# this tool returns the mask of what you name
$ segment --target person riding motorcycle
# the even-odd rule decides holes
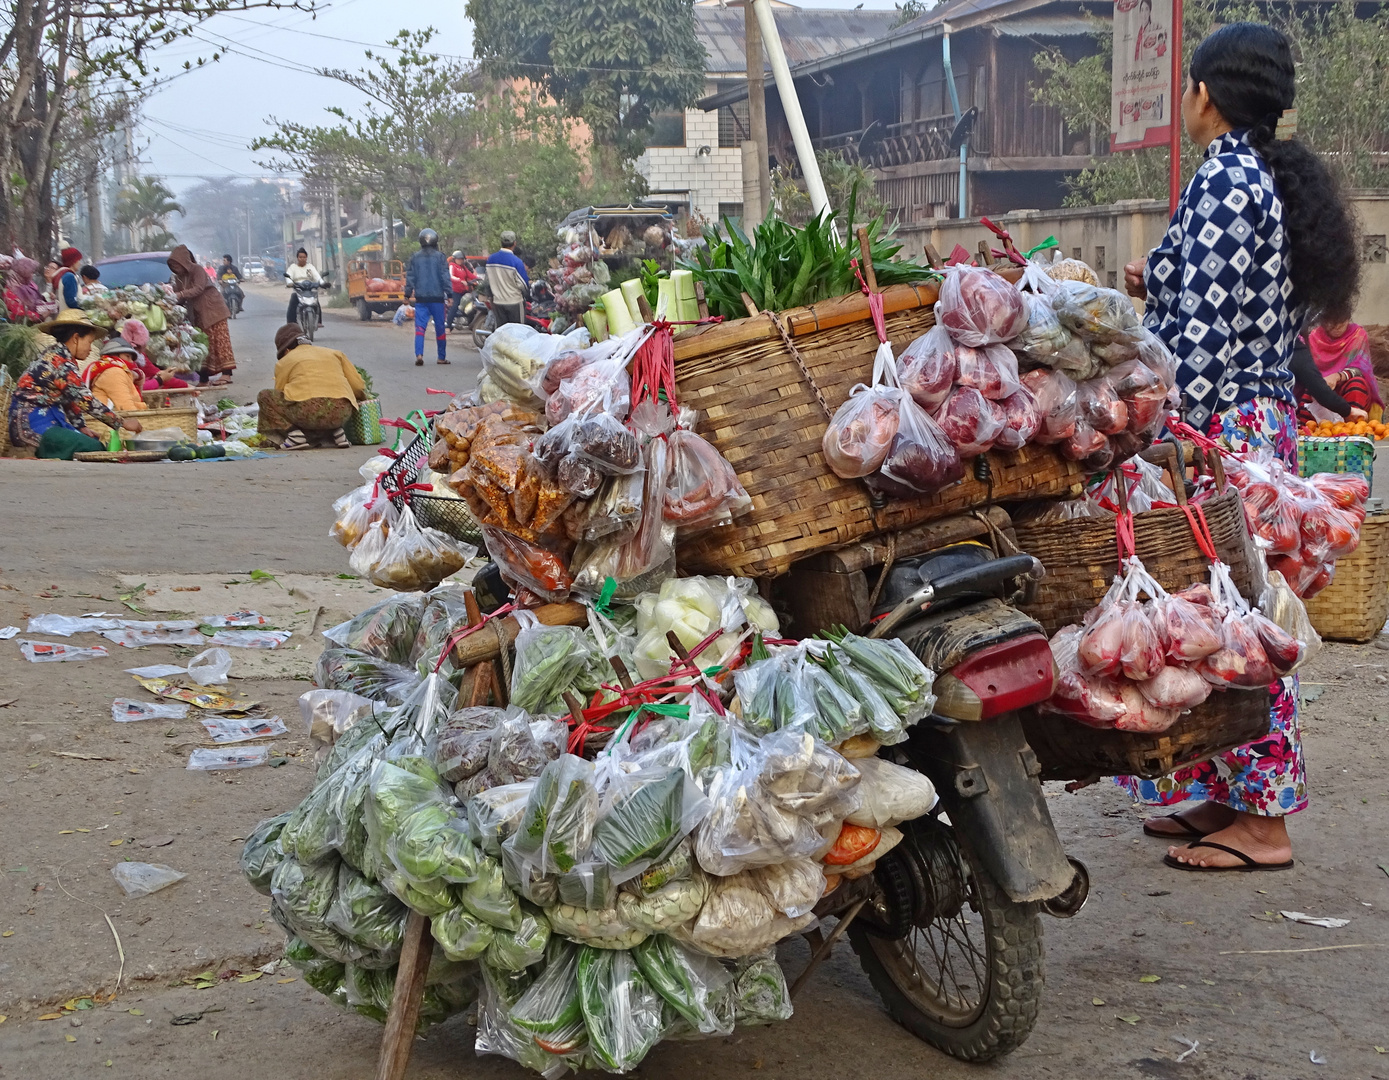
[[[217,278],[222,287],[224,300],[228,302],[230,308],[233,297],[236,302],[236,310],[240,311],[244,306],[244,293],[240,283],[244,280],[239,270],[234,264],[233,257],[229,254],[224,254],[222,263],[217,272]]]
[[[307,280],[317,283],[322,283],[322,277],[319,272],[308,260],[307,251],[302,247],[297,251],[295,263],[287,267],[284,276],[288,287],[292,290],[296,284]],[[286,323],[297,322],[299,304],[297,295],[292,293],[287,310]]]
[[[456,250],[449,257],[449,272],[452,289],[452,302],[446,321],[446,329],[452,330],[465,296],[476,287],[478,276],[467,263],[464,254],[461,250]]]
[[[406,271],[405,298],[415,304],[415,366],[422,366],[425,330],[431,317],[434,321],[438,364],[448,364],[446,357],[445,297],[453,293],[447,260],[438,247],[438,235],[435,230],[427,228],[420,231],[418,238],[421,248],[411,258]]]
[[[497,325],[525,322],[525,303],[530,297],[530,282],[524,262],[515,254],[516,234],[509,229],[500,235],[500,248],[488,257],[486,265],[489,285],[491,290]]]

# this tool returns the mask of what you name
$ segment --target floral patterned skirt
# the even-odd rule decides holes
[[[355,411],[354,403],[343,398],[312,398],[300,401],[288,401],[280,390],[266,389],[258,394],[259,414],[257,432],[276,443],[281,442],[291,429],[296,428],[311,433],[331,432],[345,424]]]
[[[1135,800],[1168,807],[1190,800],[1207,800],[1260,816],[1281,816],[1305,809],[1307,798],[1298,706],[1298,679],[1293,675],[1269,686],[1274,695],[1268,735],[1155,781],[1123,776],[1115,779]],[[1293,405],[1267,398],[1258,398],[1213,416],[1207,432],[1238,453],[1270,446],[1284,462],[1296,463],[1296,423]]]
[[[210,375],[214,375],[235,370],[236,362],[233,352],[228,320],[223,320],[204,330],[209,340],[209,356],[203,367],[203,371]]]

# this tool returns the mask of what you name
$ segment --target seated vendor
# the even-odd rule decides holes
[[[12,445],[37,449],[37,456],[70,460],[75,452],[98,451],[106,448],[86,422],[90,419],[137,434],[142,429],[138,420],[122,417],[95,397],[81,376],[79,365],[88,358],[95,342],[106,334],[104,329],[91,323],[80,309],[67,309],[37,328],[57,340],[21,375],[14,390],[7,419]]]
[[[296,323],[287,323],[275,333],[276,360],[274,390],[262,390],[258,396],[259,410],[258,433],[287,450],[301,450],[309,447],[312,441],[329,441],[339,448],[348,448],[350,444],[342,427],[355,411],[357,401],[366,400],[366,390],[361,376],[343,353],[311,344]]]
[[[121,328],[121,335],[136,351],[135,364],[144,379],[139,388],[145,391],[164,389],[176,389],[187,388],[190,384],[173,371],[159,368],[148,357],[145,351],[149,342],[150,334],[145,324],[138,319],[126,319]],[[192,378],[191,372],[183,372]]]
[[[83,370],[83,379],[97,399],[116,410],[138,410],[146,407],[139,388],[144,383],[144,376],[137,366],[137,356],[135,348],[121,337],[115,337],[106,341],[100,348],[100,356],[91,359]]]

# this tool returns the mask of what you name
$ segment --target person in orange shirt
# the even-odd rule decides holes
[[[137,350],[122,337],[108,339],[101,348],[101,355],[87,364],[83,372],[83,380],[96,398],[117,411],[145,409],[145,405],[136,381],[137,375],[143,384],[143,374],[139,372]]]

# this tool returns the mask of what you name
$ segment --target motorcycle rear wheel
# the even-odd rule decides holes
[[[471,328],[475,347],[482,349],[491,330],[496,327],[491,309],[478,312],[474,315]]]
[[[1013,903],[948,825],[935,818],[912,823],[900,859],[885,858],[877,873],[887,905],[910,898],[912,908],[905,936],[890,937],[904,922],[899,911],[866,909],[847,934],[864,970],[892,1017],[918,1038],[963,1061],[984,1062],[1013,1051],[1025,1041],[1036,1022],[1044,983],[1042,929],[1038,905]]]

